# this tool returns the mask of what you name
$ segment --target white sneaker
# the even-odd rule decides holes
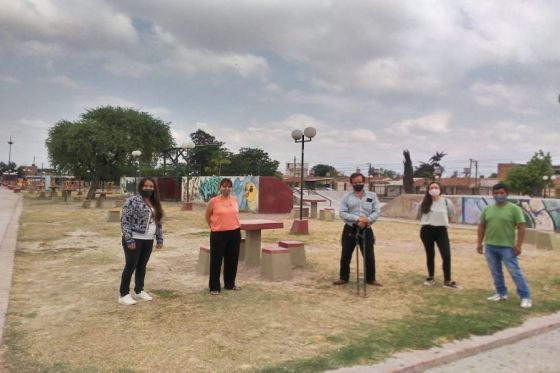
[[[133,305],[137,303],[132,297],[130,294],[125,295],[127,296],[119,297],[118,303],[125,305]]]
[[[488,301],[493,301],[497,302],[499,301],[503,301],[507,300],[508,295],[504,295],[494,294],[494,295],[487,298]]]
[[[146,301],[150,301],[154,298],[149,295],[149,294],[144,291],[139,292],[141,293],[137,293],[134,295],[135,299],[140,300]]]
[[[433,286],[435,284],[435,280],[432,278],[426,278],[425,282],[424,280],[424,285],[429,286]]]
[[[523,308],[531,308],[532,306],[532,300],[530,299],[522,299],[520,305]]]

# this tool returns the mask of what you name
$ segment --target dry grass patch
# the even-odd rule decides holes
[[[408,346],[397,341],[394,328],[403,320],[415,320],[422,310],[437,310],[422,319],[424,323],[437,322],[441,314],[464,316],[473,313],[473,299],[482,299],[481,294],[491,293],[491,280],[483,257],[474,253],[475,233],[474,229],[452,228],[450,234],[452,241],[454,278],[465,287],[458,293],[436,286],[428,289],[422,285],[425,275],[424,252],[418,236],[419,225],[392,221],[380,221],[375,225],[378,279],[386,285],[381,289],[369,288],[368,298],[356,297],[354,283],[338,288],[330,284],[338,276],[341,222],[310,221],[310,236],[293,236],[288,233],[292,221],[286,214],[272,217],[284,221],[285,229],[263,231],[263,243],[274,243],[281,239],[300,239],[306,243],[308,268],[295,270],[292,281],[273,283],[262,280],[258,269],[239,266],[238,283],[244,289],[240,292],[224,292],[218,297],[208,296],[207,277],[198,275],[195,270],[199,246],[208,242],[208,232],[201,209],[191,212],[181,211],[178,204],[165,204],[165,246],[163,251],[153,253],[146,278],[146,290],[154,295],[154,301],[126,307],[117,304],[119,279],[124,263],[120,239],[119,223],[106,223],[106,209],[80,209],[78,204],[41,203],[28,198],[25,203],[18,240],[14,278],[3,350],[11,367],[15,370],[24,367],[29,371],[57,370],[128,371],[250,371],[332,355],[361,339],[365,344],[373,331],[379,331],[376,342],[390,346],[378,353],[383,354]],[[554,264],[560,258],[559,252],[537,251],[528,245],[521,264],[528,274],[538,306],[539,298],[556,301],[560,284]],[[382,355],[360,352],[355,356],[330,365],[371,360]],[[441,262],[438,256],[436,278],[441,285]],[[433,337],[432,343],[447,340],[446,335]],[[487,306],[482,300],[478,308]]]

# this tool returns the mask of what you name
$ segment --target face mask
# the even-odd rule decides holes
[[[430,189],[429,192],[430,195],[433,196],[439,196],[441,193],[442,192],[438,189]]]
[[[498,195],[494,196],[494,198],[495,202],[500,203],[506,202],[507,200],[507,196],[503,195]]]
[[[147,198],[152,196],[153,192],[153,190],[141,190],[140,193],[141,196]]]
[[[364,184],[354,184],[353,186],[352,184],[353,190],[357,192],[361,192],[364,188]]]

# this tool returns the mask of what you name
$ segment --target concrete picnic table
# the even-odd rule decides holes
[[[240,219],[241,230],[246,230],[245,241],[245,266],[260,266],[261,244],[261,231],[264,229],[274,229],[283,228],[284,226],[283,222],[266,219]]]
[[[326,202],[327,200],[322,197],[321,197],[308,196],[303,198],[303,202],[307,202],[311,204],[310,211],[310,217],[316,219],[318,216],[317,212],[318,208],[318,203],[321,202]]]

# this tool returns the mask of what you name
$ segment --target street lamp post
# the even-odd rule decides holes
[[[139,150],[135,150],[131,153],[135,160],[135,184],[134,193],[138,192],[137,191],[137,179],[139,171],[139,158],[142,154],[143,153]]]
[[[547,198],[547,194],[550,198],[550,193],[547,193],[548,190],[553,183],[556,178],[556,175],[544,175],[542,178],[545,183],[545,186],[543,192],[543,198]]]
[[[300,187],[300,222],[303,221],[303,199],[304,177],[304,146],[305,142],[310,142],[316,134],[316,129],[313,127],[306,127],[303,132],[298,129],[292,131],[291,135],[296,143],[301,143],[301,164]],[[293,226],[291,231],[297,231]]]
[[[8,142],[7,142],[9,145],[9,154],[8,167],[10,170],[11,164],[11,151],[12,145],[14,142],[12,140],[11,135],[10,138]]]

